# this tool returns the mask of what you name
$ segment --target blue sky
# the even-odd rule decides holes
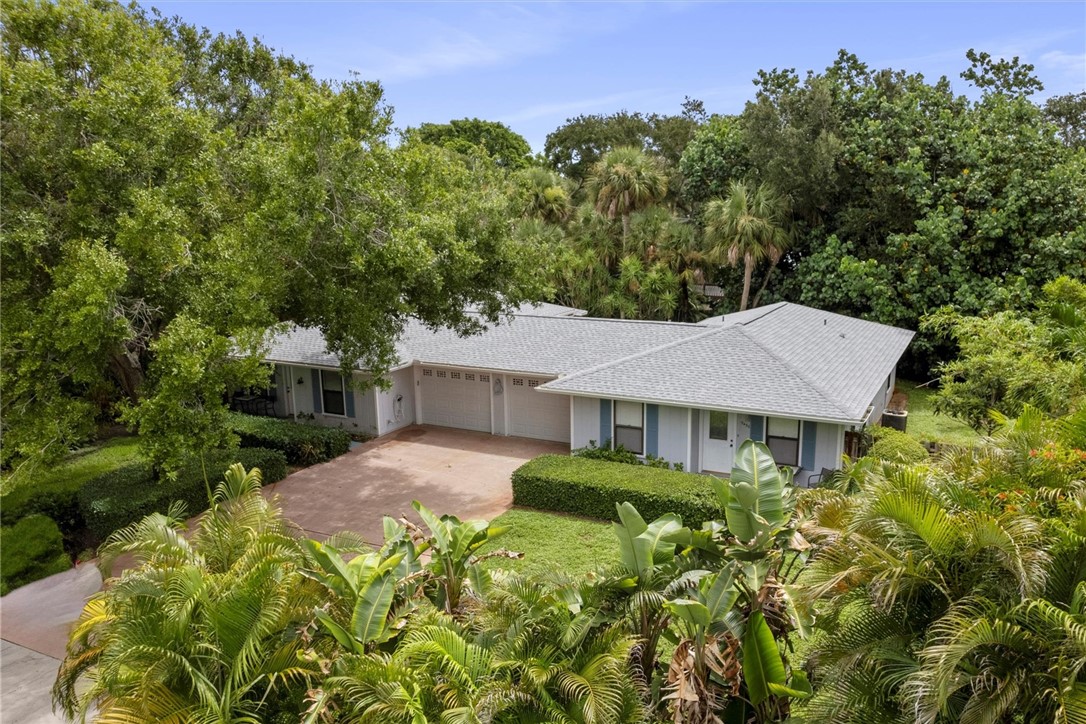
[[[1016,54],[1036,65],[1047,95],[1086,91],[1086,1],[1064,2],[941,2],[669,3],[175,2],[143,3],[215,31],[241,31],[310,64],[320,78],[345,79],[352,71],[382,82],[399,127],[472,116],[505,122],[541,151],[546,135],[573,115],[621,110],[676,113],[685,95],[703,100],[709,112],[738,112],[753,94],[752,80],[759,68],[786,67],[823,69],[843,47],[871,66],[903,68],[933,79],[946,74],[960,93],[969,89],[957,76],[968,64],[963,54],[970,47],[1008,58]]]

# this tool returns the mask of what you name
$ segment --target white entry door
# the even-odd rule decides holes
[[[701,414],[702,446],[702,470],[706,472],[725,473],[730,473],[733,464],[736,434],[737,416],[727,412],[702,410]]]
[[[570,396],[540,392],[536,388],[548,379],[509,376],[510,386],[509,391],[510,435],[563,442],[570,442]]]
[[[491,432],[491,411],[489,375],[474,372],[424,367],[422,371],[419,388],[421,398],[422,422],[427,424],[488,432]]]

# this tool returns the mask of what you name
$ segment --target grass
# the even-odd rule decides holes
[[[493,524],[510,526],[510,530],[482,549],[480,553],[502,548],[525,553],[524,558],[519,560],[497,558],[487,561],[485,565],[535,575],[546,573],[556,569],[569,574],[583,574],[601,565],[609,565],[618,561],[618,545],[610,523],[560,514],[524,509],[513,509],[493,520]]]
[[[979,434],[963,422],[952,417],[935,413],[934,406],[935,390],[925,387],[918,387],[917,383],[899,379],[896,384],[898,390],[907,393],[909,398],[908,411],[907,433],[922,442],[934,441],[942,443],[961,445],[972,445],[978,441]]]
[[[73,489],[78,489],[91,478],[139,459],[137,438],[133,436],[112,438],[100,444],[72,452],[62,461],[54,467],[24,477],[22,482],[16,488],[61,486]],[[0,486],[0,492],[5,494],[10,492],[10,480],[6,478]]]

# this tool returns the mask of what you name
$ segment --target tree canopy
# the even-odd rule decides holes
[[[1,78],[5,223],[2,256],[4,462],[8,465],[55,455],[89,435],[96,417],[112,417],[118,398],[125,420],[139,429],[155,463],[174,467],[190,451],[226,441],[223,396],[228,389],[260,383],[268,374],[255,360],[269,327],[283,322],[319,327],[347,370],[358,362],[380,374],[395,360],[395,341],[409,317],[467,332],[478,323],[462,312],[471,303],[493,318],[504,306],[536,297],[541,289],[536,255],[511,235],[505,177],[490,164],[465,164],[460,155],[410,140],[394,148],[388,143],[391,115],[377,82],[319,82],[300,64],[254,41],[208,33],[110,2],[16,2],[5,6]]]
[[[410,129],[407,135],[420,141],[470,155],[482,150],[501,168],[516,170],[527,167],[531,162],[531,147],[525,139],[502,123],[471,118],[455,120],[445,124],[423,123],[416,129]]]

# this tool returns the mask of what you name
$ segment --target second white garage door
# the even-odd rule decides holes
[[[549,380],[524,377],[511,376],[509,397],[510,435],[563,442],[570,442],[570,400],[568,396],[541,392],[534,388]]]
[[[491,432],[490,405],[490,388],[489,375],[473,372],[423,367],[420,386],[422,414],[422,422],[428,424],[487,432]]]

